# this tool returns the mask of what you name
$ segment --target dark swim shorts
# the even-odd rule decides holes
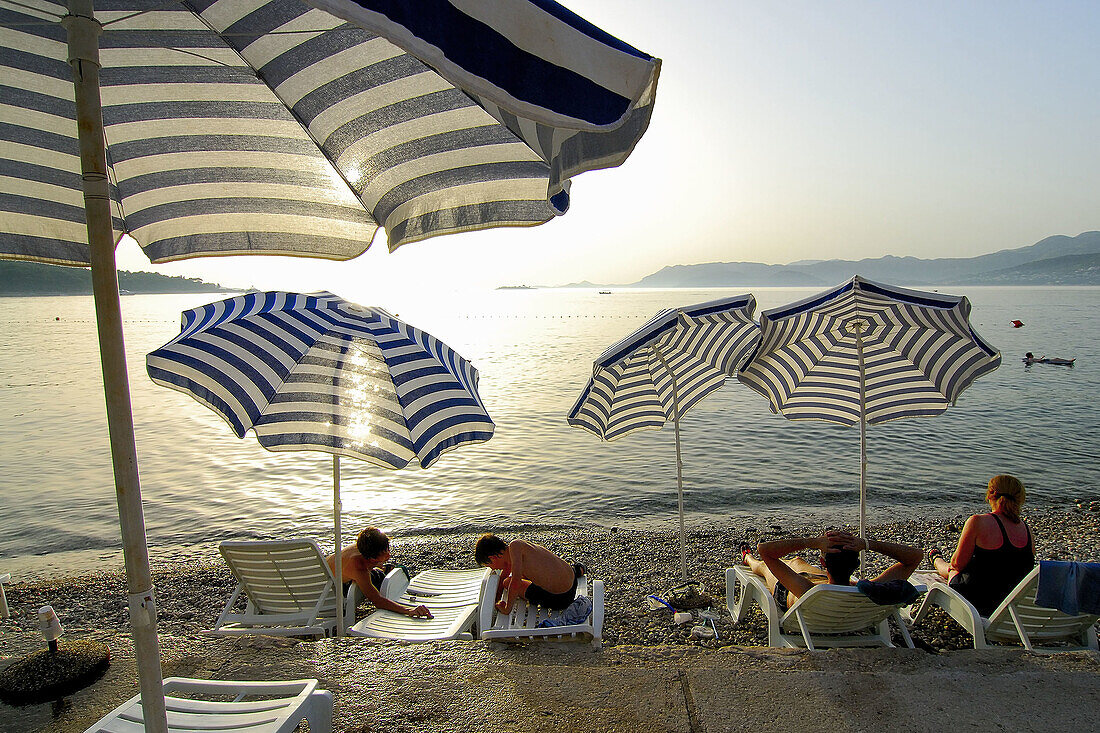
[[[552,610],[561,610],[567,608],[574,600],[579,579],[584,576],[586,571],[583,565],[573,564],[574,578],[572,587],[567,591],[555,594],[547,591],[534,583],[528,586],[524,595],[528,603]]]
[[[778,580],[773,591],[773,596],[781,612],[786,612],[788,609],[788,590]]]

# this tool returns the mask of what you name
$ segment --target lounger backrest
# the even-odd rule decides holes
[[[990,616],[986,636],[1008,635],[1016,638],[1015,626],[1009,607],[1013,609],[1032,642],[1072,638],[1096,622],[1097,617],[1093,615],[1068,615],[1059,610],[1035,605],[1036,594],[1038,587],[1039,565],[1036,565],[996,609]]]
[[[796,611],[800,613],[806,626],[812,633],[833,634],[853,633],[877,625],[897,610],[895,605],[877,605],[855,587],[821,584],[812,588],[795,603],[784,617],[781,626],[785,631],[797,632],[799,628]]]
[[[334,617],[338,595],[335,591],[335,580],[314,540],[287,540],[279,541],[225,542],[219,546],[223,557],[257,612],[265,614],[285,614],[313,610],[321,600],[321,617]]]

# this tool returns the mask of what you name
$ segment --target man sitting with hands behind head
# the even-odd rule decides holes
[[[347,584],[354,581],[366,597],[376,608],[388,610],[415,618],[433,618],[430,610],[424,605],[413,607],[403,605],[382,596],[379,590],[388,569],[393,569],[389,564],[390,556],[390,540],[386,534],[374,527],[368,527],[359,534],[356,544],[343,549],[341,553],[341,570],[346,592]],[[335,555],[330,555],[326,560],[335,575]]]
[[[819,537],[794,538],[760,543],[757,549],[761,559],[754,558],[749,547],[742,547],[742,561],[756,574],[763,578],[781,610],[785,612],[794,601],[816,585],[825,583],[851,586],[851,575],[859,566],[859,551],[866,550],[883,554],[898,561],[872,580],[879,582],[908,579],[923,559],[923,551],[919,548],[898,544],[862,539],[843,531],[832,530]],[[783,556],[808,549],[820,550],[822,567],[815,567],[799,556],[784,561]]]

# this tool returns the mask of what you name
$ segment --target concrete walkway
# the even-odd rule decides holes
[[[359,639],[303,642],[262,637],[235,639],[161,637],[165,675],[223,679],[275,679],[316,678],[335,695],[335,730],[347,733],[403,732],[518,731],[894,731],[1037,730],[1100,731],[1100,654],[1090,651],[1038,657],[1013,648],[931,654],[918,650],[848,650],[813,652],[733,646],[715,650],[686,647],[607,647],[597,652],[584,645],[548,643],[524,646],[479,642],[444,642],[410,645]],[[130,638],[97,632],[85,636],[110,644],[113,662],[102,680],[60,702],[20,707],[0,705],[0,732],[80,732],[137,691]],[[0,667],[41,646],[40,636],[22,633],[1,633]]]

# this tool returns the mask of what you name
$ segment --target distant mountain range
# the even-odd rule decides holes
[[[88,268],[68,267],[21,261],[0,260],[0,296],[65,295],[83,295],[92,293],[91,274]],[[168,276],[147,272],[135,272],[119,271],[118,276],[119,288],[122,293],[167,293],[222,292],[227,290],[219,285],[208,283],[196,278]]]
[[[1100,231],[1089,231],[1073,237],[1059,235],[1046,238],[1033,245],[969,258],[950,258],[928,259],[888,256],[857,261],[845,260],[804,260],[784,265],[771,265],[749,262],[734,262],[668,266],[634,283],[618,285],[614,287],[685,288],[759,286],[826,287],[840,283],[856,275],[901,285],[1100,285]],[[611,287],[586,281],[561,287]]]

